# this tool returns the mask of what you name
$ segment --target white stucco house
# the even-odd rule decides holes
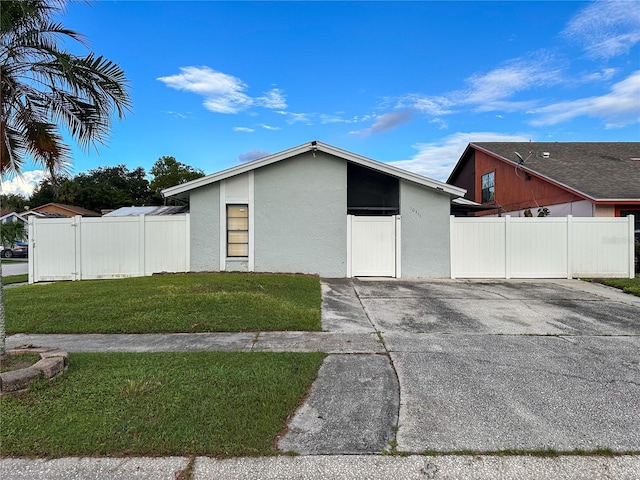
[[[190,201],[190,271],[294,272],[318,274],[325,277],[378,276],[399,277],[450,277],[450,201],[465,195],[465,189],[427,178],[317,141],[313,141],[290,149],[163,190],[163,196]]]

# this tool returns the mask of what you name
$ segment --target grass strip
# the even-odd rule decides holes
[[[13,275],[2,277],[2,284],[5,285],[13,284],[18,283],[24,283],[28,282],[28,274],[22,274],[18,275]]]
[[[599,283],[620,289],[625,293],[640,296],[640,276],[636,276],[636,277],[632,279],[626,278],[606,279],[598,278],[594,278],[590,281]]]
[[[210,274],[183,274],[109,280],[62,282],[46,285],[30,285],[4,291],[8,333],[139,333],[277,331],[287,330],[317,331],[321,329],[320,314],[321,296],[319,280],[317,276],[234,273],[214,273]]]
[[[0,401],[0,442],[3,456],[153,456],[176,455],[241,456],[274,455],[272,444],[314,379],[325,355],[321,353],[286,353],[193,352],[189,353],[71,353],[69,370],[51,383],[38,383],[31,391],[16,397],[3,397]]]

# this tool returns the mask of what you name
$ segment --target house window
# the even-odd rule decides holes
[[[248,205],[238,204],[227,205],[227,257],[248,257],[249,249],[249,239],[248,230],[249,224],[248,209]]]
[[[482,176],[482,203],[488,203],[494,201],[495,187],[495,178],[494,176],[495,172],[490,172]]]

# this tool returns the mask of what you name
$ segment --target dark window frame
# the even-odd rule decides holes
[[[481,203],[491,203],[495,202],[495,170],[486,173],[481,176]],[[487,182],[485,182],[485,178],[487,178]]]

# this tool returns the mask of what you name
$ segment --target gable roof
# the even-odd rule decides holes
[[[469,144],[450,176],[448,182],[455,178],[470,150],[476,149],[492,155],[502,161],[518,165],[525,171],[547,180],[586,198],[596,201],[629,200],[640,201],[640,142],[480,142]],[[515,152],[519,153],[525,161],[521,165]]]
[[[89,217],[100,217],[102,214],[80,207],[76,206],[57,203],[50,203],[30,209],[31,211],[40,212],[46,211],[47,208],[50,207],[56,208],[68,212],[73,216],[78,215]]]
[[[461,188],[442,182],[438,181],[380,162],[316,141],[312,141],[290,149],[277,153],[234,167],[179,185],[162,190],[163,197],[183,196],[191,190],[198,188],[253,170],[308,152],[323,152],[341,158],[345,160],[377,171],[446,193],[453,197],[464,196],[465,190]]]
[[[14,222],[15,221],[19,220],[25,223],[28,221],[19,214],[15,212],[10,212],[0,217],[0,223],[4,223],[10,221]]]

